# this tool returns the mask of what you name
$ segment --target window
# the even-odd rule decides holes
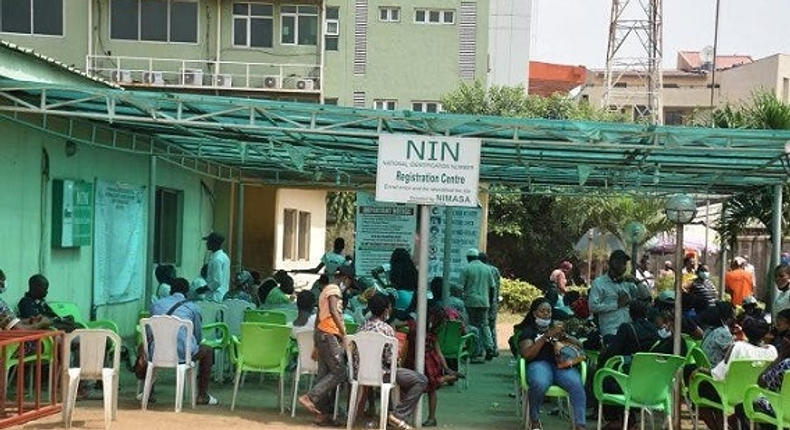
[[[274,28],[273,17],[274,4],[263,3],[237,2],[233,4],[233,45],[243,47],[273,47]]]
[[[442,111],[442,106],[440,102],[424,101],[426,102],[412,102],[412,111],[419,112],[436,113]]]
[[[374,109],[383,110],[395,110],[396,108],[396,100],[391,100],[378,99],[374,100]]]
[[[197,43],[198,23],[198,5],[197,0],[112,0],[110,15],[110,33],[112,39],[183,43]]]
[[[455,23],[455,10],[445,10],[423,9],[415,9],[415,23],[436,24],[445,24],[450,25]]]
[[[180,265],[181,251],[181,234],[183,210],[183,192],[177,190],[162,188],[157,188],[156,193],[155,219],[154,242],[154,261],[158,264],[169,264]]]
[[[285,209],[283,220],[283,260],[309,260],[311,221],[311,215],[309,212],[299,211],[295,209]]]
[[[281,44],[308,45],[317,45],[318,23],[318,10],[317,6],[282,5],[281,10]]]
[[[400,22],[400,7],[379,7],[379,20],[383,22]]]
[[[34,35],[63,36],[63,0],[0,0],[0,32]]]
[[[325,41],[324,46],[326,51],[337,51],[339,48],[339,37],[340,33],[339,22],[339,7],[326,7],[325,26]]]

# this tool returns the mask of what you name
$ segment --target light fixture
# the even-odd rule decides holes
[[[623,232],[624,240],[631,245],[632,272],[636,275],[636,263],[639,259],[637,254],[639,245],[644,239],[647,233],[646,228],[643,224],[637,221],[632,221],[625,226]]]
[[[666,217],[672,222],[676,224],[687,224],[693,220],[697,212],[697,207],[693,196],[686,194],[677,194],[668,201],[665,209]]]

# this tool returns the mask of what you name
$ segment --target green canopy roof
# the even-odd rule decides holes
[[[289,103],[254,99],[165,92],[134,91],[108,87],[38,83],[0,79],[0,118],[20,122],[84,143],[107,146],[120,150],[154,154],[194,170],[223,179],[272,184],[332,188],[371,187],[375,182],[378,137],[385,132],[482,138],[480,181],[517,186],[528,192],[583,192],[593,189],[650,194],[682,191],[723,195],[759,186],[783,183],[787,177],[781,162],[790,131],[715,129],[576,121],[565,121],[358,109],[306,103]]]

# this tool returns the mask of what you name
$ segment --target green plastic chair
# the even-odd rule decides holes
[[[358,325],[356,322],[345,320],[344,322],[345,330],[347,335],[352,335],[357,333],[358,329]]]
[[[710,374],[697,372],[692,379],[689,388],[689,394],[694,407],[694,423],[697,424],[700,406],[716,409],[723,413],[724,430],[727,430],[727,417],[733,413],[736,405],[742,403],[747,389],[757,383],[759,376],[770,364],[770,360],[754,360],[745,359],[732,361],[724,381],[715,380]],[[702,382],[710,383],[720,397],[719,403],[700,396],[699,391]]]
[[[17,372],[17,376],[24,375],[29,378],[28,393],[33,393],[34,375],[32,368],[30,372],[18,371],[20,364],[24,367],[31,366],[34,368],[39,365],[37,356],[38,348],[38,344],[34,347],[33,351],[25,356],[24,351],[19,349],[24,342],[10,344],[4,348],[5,354],[4,362],[5,366],[4,371],[5,387],[9,387],[8,382],[14,370]],[[45,337],[40,340],[41,346],[41,366],[47,365],[49,382],[53,381],[55,369],[53,365],[55,357],[54,337]],[[50,389],[49,396],[51,402],[53,394]],[[49,387],[54,387],[50,383]],[[22,352],[22,357],[19,356]]]
[[[439,329],[437,334],[439,346],[443,356],[447,359],[457,360],[458,366],[458,370],[463,373],[466,377],[463,381],[463,387],[468,388],[470,376],[470,362],[472,354],[475,351],[477,339],[476,335],[473,333],[462,334],[462,323],[459,321],[445,321]]]
[[[756,385],[751,386],[745,391],[744,404],[745,413],[750,422],[750,430],[754,430],[754,423],[758,422],[771,424],[775,426],[779,429],[786,428],[790,428],[790,371],[785,371],[783,381],[779,394]],[[754,402],[760,398],[765,398],[770,403],[775,413],[775,417],[754,409]]]
[[[242,323],[241,330],[242,334],[237,347],[235,360],[236,372],[231,407],[231,411],[234,411],[239,385],[243,372],[254,372],[275,374],[279,375],[279,399],[280,413],[284,415],[284,380],[290,357],[291,333],[291,327],[277,325],[254,323]]]
[[[71,317],[74,321],[78,328],[97,329],[107,329],[112,330],[117,334],[119,333],[117,324],[110,320],[103,320],[89,321],[84,319],[79,308],[76,303],[70,302],[47,302],[48,305],[57,316],[61,318]]]
[[[687,358],[687,363],[691,364],[691,363],[695,364],[699,367],[707,369],[711,369],[711,364],[709,359],[703,350],[699,347],[695,346],[689,350]]]
[[[202,339],[201,344],[210,347],[215,353],[219,353],[219,358],[215,365],[215,381],[223,381],[225,363],[224,358],[230,355],[231,338],[229,326],[222,321],[213,323],[202,325]]]
[[[520,385],[521,391],[520,395],[522,399],[522,412],[524,419],[525,430],[530,430],[529,405],[527,370],[527,362],[522,356],[519,360],[519,369],[518,373],[520,380]],[[550,386],[544,396],[557,398],[559,403],[562,399],[568,399],[568,411],[571,418],[573,417],[573,413],[568,392],[562,388],[556,385]],[[587,365],[586,361],[582,361],[579,365],[582,386],[586,385],[587,369]]]
[[[593,384],[594,393],[599,402],[597,428],[600,430],[602,425],[603,405],[609,404],[622,406],[626,409],[636,407],[641,409],[640,429],[644,429],[644,410],[659,410],[665,412],[668,423],[669,430],[672,430],[672,411],[671,394],[673,381],[677,372],[685,362],[685,357],[655,353],[638,353],[633,355],[629,375],[613,369],[603,368],[597,371],[594,377]],[[605,393],[603,389],[603,383],[606,377],[612,377],[621,388],[622,394]],[[625,414],[623,426],[624,430],[628,428],[628,414]]]
[[[244,311],[244,317],[243,322],[260,323],[283,325],[287,324],[287,317],[286,313],[279,311],[249,309]]]

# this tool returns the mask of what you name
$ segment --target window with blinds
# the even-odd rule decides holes
[[[477,11],[477,7],[476,3],[470,2],[461,2],[459,12],[459,53],[458,57],[459,67],[459,77],[464,80],[475,80],[476,56]]]

